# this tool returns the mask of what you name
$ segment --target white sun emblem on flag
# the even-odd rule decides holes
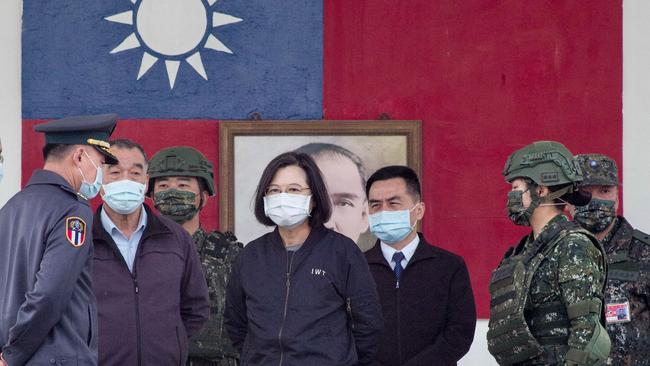
[[[201,57],[200,49],[209,49],[230,54],[234,53],[210,31],[215,28],[226,25],[241,22],[241,18],[217,12],[211,12],[210,8],[215,4],[216,0],[130,0],[135,6],[134,10],[125,11],[105,18],[107,21],[134,26],[134,31],[109,53],[114,54],[135,48],[142,47],[144,51],[138,74],[137,81],[146,74],[159,59],[164,59],[170,88],[173,89],[180,64],[184,59],[204,80],[208,79]]]

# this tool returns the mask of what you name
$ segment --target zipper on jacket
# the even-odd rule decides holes
[[[286,289],[285,300],[284,305],[283,316],[278,335],[278,339],[280,348],[280,356],[279,365],[281,366],[283,362],[284,352],[283,350],[282,339],[283,330],[286,319],[287,313],[289,296],[290,288],[290,277],[293,258],[295,255],[295,253],[291,253],[287,250],[287,264],[286,281],[285,285]]]
[[[353,330],[355,329],[355,325],[354,318],[352,312],[351,302],[351,298],[347,297],[349,298],[346,298],[346,309],[350,319],[351,329]]]
[[[135,273],[132,276],[134,286],[135,300],[135,309],[136,323],[136,327],[137,335],[136,333],[137,345],[137,357],[138,365],[142,365],[141,344],[141,327],[139,313],[139,287],[137,277]]]
[[[402,358],[401,335],[401,301],[399,285],[399,281],[398,280],[395,292],[396,293],[397,311],[397,334],[398,356],[398,363],[401,364],[402,362]]]

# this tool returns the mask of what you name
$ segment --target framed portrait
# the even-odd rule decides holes
[[[233,231],[241,242],[247,243],[274,229],[257,223],[254,214],[254,198],[257,185],[264,169],[271,160],[281,153],[292,151],[302,151],[312,156],[322,173],[332,202],[332,216],[327,226],[351,238],[365,251],[374,245],[376,239],[368,230],[368,208],[365,193],[365,183],[368,177],[379,168],[390,165],[406,165],[414,169],[421,177],[421,122],[412,120],[342,121],[329,121],[224,121],[220,123],[219,184],[220,214],[220,229]]]

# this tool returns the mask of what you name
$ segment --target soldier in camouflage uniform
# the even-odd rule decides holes
[[[503,174],[513,189],[508,193],[508,217],[517,225],[531,226],[533,232],[522,238],[516,247],[510,248],[491,278],[490,291],[491,296],[488,341],[489,350],[501,365],[599,365],[606,359],[610,349],[610,341],[601,321],[603,288],[605,281],[605,266],[602,248],[596,239],[588,232],[562,215],[562,210],[567,202],[576,205],[585,205],[589,200],[589,196],[578,191],[576,184],[582,180],[582,174],[572,154],[560,143],[540,140],[513,153],[508,159]]]
[[[608,365],[627,365],[650,366],[650,237],[646,234],[634,229],[624,217],[616,215],[619,203],[617,166],[614,160],[604,155],[596,154],[576,155],[585,177],[580,186],[581,190],[591,193],[592,199],[589,205],[572,209],[575,221],[591,232],[600,240],[604,247],[608,264],[607,283],[605,293],[606,327],[612,341],[612,350],[607,361]]]
[[[180,146],[163,149],[153,156],[149,164],[149,195],[153,198],[155,206],[163,215],[179,223],[192,235],[203,266],[208,285],[211,304],[211,317],[201,332],[192,338],[190,343],[188,365],[197,366],[205,365],[224,366],[234,366],[238,364],[238,354],[232,346],[223,326],[223,314],[225,302],[225,290],[232,263],[243,246],[231,232],[222,233],[218,231],[206,232],[200,225],[199,212],[206,204],[208,197],[215,195],[212,165],[200,152],[193,148]]]

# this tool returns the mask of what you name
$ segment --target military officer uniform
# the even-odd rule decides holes
[[[97,330],[96,303],[91,286],[90,265],[92,258],[92,242],[91,233],[92,213],[87,203],[63,177],[51,170],[36,170],[24,189],[11,198],[0,211],[0,316],[0,345],[3,359],[11,366],[30,365],[97,365]],[[35,130],[46,133],[45,144],[83,144],[92,146],[105,155],[106,161],[117,161],[110,153],[107,141],[116,124],[116,115],[105,115],[68,118],[38,125]]]
[[[540,231],[537,236],[532,233],[522,238],[517,246],[510,249],[492,275],[490,283],[490,317],[487,337],[489,350],[500,365],[599,365],[605,360],[610,349],[610,341],[600,320],[602,312],[602,293],[605,282],[605,265],[602,247],[593,235],[558,212]],[[510,219],[516,224],[530,226],[533,212],[543,205],[558,205],[558,200],[576,205],[585,205],[590,198],[578,191],[577,184],[583,179],[581,171],[572,154],[562,145],[556,142],[544,141],[529,145],[513,153],[508,159],[503,173],[508,183],[521,178],[527,183],[526,190],[514,190],[508,193],[508,210]],[[549,187],[549,194],[543,198],[537,194],[536,186]],[[526,208],[523,202],[524,192],[530,192],[531,202]]]
[[[604,223],[599,228],[606,229],[613,223],[610,230],[601,241],[605,249],[608,266],[605,293],[605,309],[606,327],[612,342],[612,347],[607,365],[636,366],[650,366],[650,236],[636,229],[622,216],[616,216],[616,210],[608,207],[613,207],[613,202],[608,206],[606,201],[599,201],[603,203],[593,205],[582,215],[577,215],[579,221],[588,229],[598,228],[598,222]],[[598,154],[586,154],[576,156],[586,177],[580,186],[618,186],[618,171],[615,161],[608,157]]]
[[[238,366],[239,356],[224,329],[223,321],[226,287],[233,263],[243,246],[231,232],[224,233],[217,231],[207,232],[200,227],[192,235],[200,258],[208,285],[211,307],[210,318],[200,332],[192,338],[189,347],[188,366]],[[182,224],[198,215],[202,204],[196,206],[194,193],[187,191],[179,191],[175,189],[164,190],[153,194],[155,179],[165,177],[178,176],[195,177],[201,184],[201,189],[205,189],[211,197],[215,195],[213,168],[212,163],[196,149],[185,146],[177,146],[164,149],[156,153],[149,163],[148,173],[150,177],[149,192],[153,197],[155,206],[162,214]]]

